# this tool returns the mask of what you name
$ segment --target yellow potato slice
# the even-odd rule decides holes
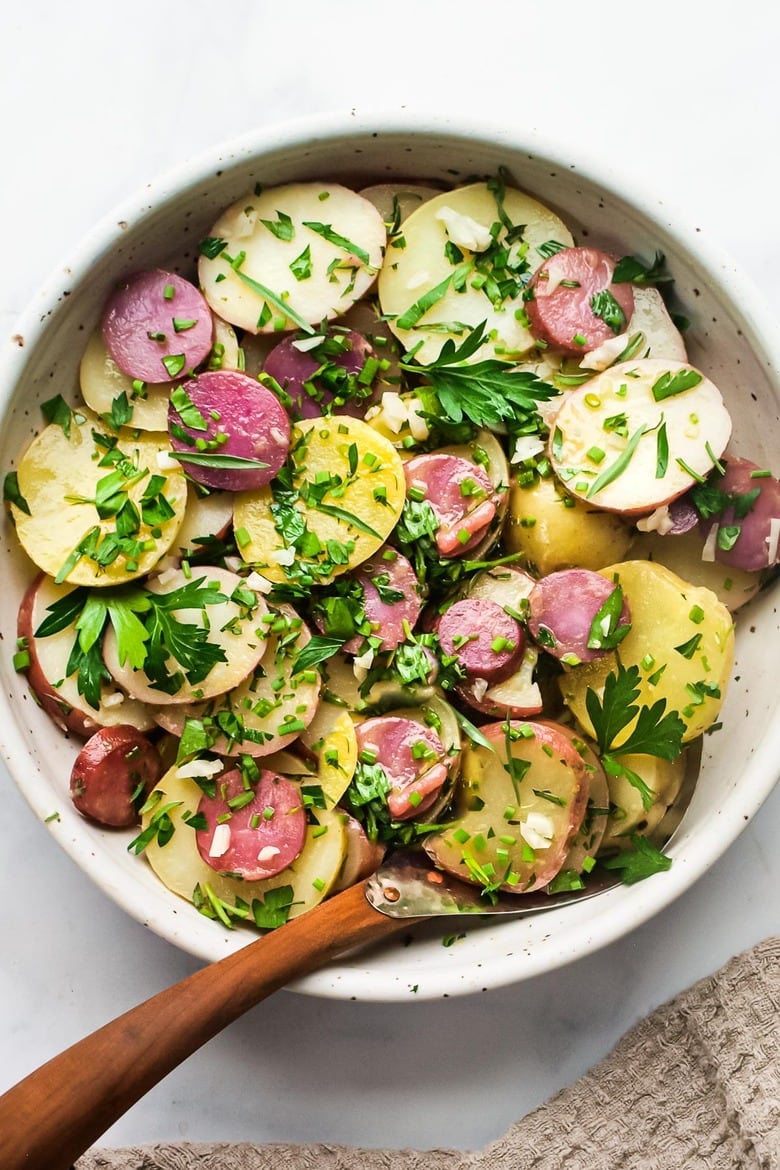
[[[653,803],[648,809],[644,808],[640,792],[625,775],[607,775],[610,810],[601,847],[603,851],[624,847],[627,838],[634,833],[649,834],[658,826],[679,792],[686,770],[686,760],[684,752],[674,761],[667,761],[655,756],[630,754],[617,757],[620,763],[638,775],[653,793]]]
[[[504,528],[504,541],[509,552],[522,554],[522,563],[530,572],[542,576],[562,569],[577,567],[598,570],[609,564],[623,559],[631,546],[634,530],[617,515],[596,509],[568,495],[554,477],[538,478],[531,486],[521,486],[514,481],[509,492],[508,516]]]
[[[303,744],[315,754],[317,761],[316,781],[320,786],[329,805],[333,806],[341,799],[352,778],[357,764],[358,748],[354,722],[345,708],[327,701],[321,701],[314,718],[300,737]]]
[[[650,706],[661,698],[666,699],[666,710],[678,712],[686,727],[683,740],[687,742],[702,734],[718,717],[731,671],[734,651],[734,630],[731,615],[710,590],[690,585],[662,565],[644,561],[629,561],[601,570],[606,578],[619,581],[631,613],[631,630],[620,644],[619,655],[623,667],[637,666],[640,674],[638,705]],[[589,688],[601,695],[608,674],[616,671],[617,658],[613,651],[596,660],[567,670],[560,678],[561,694],[589,736],[594,730],[587,711],[586,698]],[[631,724],[619,738],[624,742],[631,730]]]
[[[250,333],[272,333],[296,327],[301,320],[310,325],[341,315],[370,288],[382,263],[387,231],[375,206],[355,192],[335,183],[308,182],[282,185],[243,197],[223,212],[207,235],[216,242],[213,256],[201,254],[198,273],[204,295],[215,314]]]
[[[270,486],[248,492],[235,493],[234,524],[241,555],[268,579],[277,583],[290,580],[322,584],[366,561],[385,541],[400,517],[405,497],[405,481],[402,460],[391,444],[363,421],[344,416],[305,420],[295,425],[291,453],[296,510],[305,523],[308,532],[320,542],[320,551],[299,555],[277,530],[272,509],[274,498]],[[339,549],[342,563],[336,563],[327,547],[332,540]],[[330,483],[331,487],[323,494],[322,483]]]
[[[71,417],[69,436],[57,422],[49,425],[35,438],[19,461],[18,486],[31,511],[29,515],[12,503],[11,507],[19,539],[26,553],[40,568],[55,578],[65,570],[61,579],[75,585],[112,586],[145,575],[170,548],[182,524],[187,498],[185,475],[170,461],[168,436],[152,432],[128,432],[116,437],[93,415],[85,413]],[[93,439],[94,432],[111,442],[142,475],[127,487],[126,495],[141,513],[141,499],[153,476],[163,477],[163,493],[174,514],[160,524],[141,521],[133,540],[139,544],[133,555],[120,553],[113,562],[102,565],[88,555],[77,556],[76,550],[91,532],[99,534],[98,555],[106,539],[115,535],[117,523],[114,514],[101,519],[94,503],[98,486],[115,468],[99,465],[107,450]]]
[[[664,565],[683,579],[694,585],[709,588],[731,612],[735,612],[758,592],[763,579],[762,574],[750,572],[722,564],[717,560],[707,561],[702,559],[704,543],[698,527],[688,532],[677,535],[660,535],[656,532],[641,532],[631,546],[632,558],[649,560]]]
[[[535,348],[536,342],[524,322],[523,304],[521,291],[494,307],[485,287],[474,287],[475,263],[485,248],[491,226],[507,217],[514,226],[525,225],[521,241],[514,241],[515,249],[527,244],[528,271],[533,271],[545,257],[537,250],[551,240],[568,247],[574,242],[564,223],[548,208],[517,189],[506,188],[501,204],[487,183],[476,183],[433,196],[403,222],[404,249],[388,248],[378,282],[379,300],[394,332],[407,350],[420,345],[414,356],[423,364],[435,360],[448,337],[457,343],[463,339],[463,325],[472,328],[485,321],[489,341],[479,349],[472,361],[492,357],[519,359]],[[498,233],[498,242],[506,240],[507,229],[503,224]]]
[[[425,838],[424,847],[439,867],[475,884],[493,885],[517,894],[545,886],[562,867],[571,837],[581,825],[587,801],[587,780],[584,760],[556,725],[518,721],[483,725],[480,730],[490,743],[489,747],[466,744],[463,752],[462,771],[456,797],[456,819],[440,832]]]
[[[183,820],[196,812],[202,793],[194,779],[181,777],[175,765],[162,778],[154,790],[160,798],[142,818],[142,830],[147,829],[153,819],[167,806],[171,806],[167,814],[174,828],[173,834],[163,846],[156,837],[146,847],[144,855],[156,874],[168,889],[191,902],[196,888],[209,888],[217,898],[231,906],[239,899],[250,905],[254,899],[263,900],[270,890],[289,885],[293,886],[293,901],[289,917],[296,917],[319,903],[332,888],[339,875],[346,853],[347,842],[345,821],[337,812],[316,809],[317,824],[308,825],[304,849],[293,864],[274,877],[256,881],[246,881],[221,875],[202,859],[197,848],[195,830]]]

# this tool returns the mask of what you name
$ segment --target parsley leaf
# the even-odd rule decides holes
[[[595,316],[603,320],[615,335],[621,334],[626,325],[626,315],[619,303],[608,289],[602,289],[590,298],[590,307]]]
[[[628,850],[603,860],[602,865],[608,869],[621,871],[621,880],[627,884],[633,884],[656,873],[669,870],[672,864],[672,859],[657,849],[646,838],[634,833],[630,838],[634,850]]]
[[[3,497],[6,502],[14,504],[23,512],[28,515],[31,515],[29,504],[21,492],[18,483],[18,474],[15,470],[6,474],[3,486]]]
[[[680,754],[685,725],[677,712],[665,713],[666,699],[660,699],[650,707],[636,705],[639,695],[640,672],[637,666],[624,667],[620,663],[616,672],[610,672],[605,682],[602,700],[591,687],[586,694],[586,706],[601,753],[618,752],[622,754],[650,754],[671,761]],[[633,730],[625,740],[617,744],[616,740],[635,718],[636,722]]]
[[[475,362],[468,361],[485,341],[485,322],[481,322],[458,347],[450,337],[445,342],[437,359],[425,366],[413,360],[399,363],[406,372],[419,375],[434,388],[442,411],[450,421],[457,424],[467,419],[479,427],[497,427],[509,420],[525,423],[536,410],[537,403],[557,396],[558,391],[529,371],[515,371],[510,363],[492,359]]]
[[[672,278],[665,270],[665,255],[659,251],[655,255],[653,262],[648,266],[633,256],[626,256],[619,260],[615,267],[612,278],[612,283],[625,283],[630,282],[640,285],[656,285],[660,283],[670,282]]]

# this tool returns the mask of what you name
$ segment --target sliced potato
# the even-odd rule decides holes
[[[330,806],[338,803],[352,779],[357,763],[358,753],[354,722],[345,708],[328,701],[320,701],[314,718],[300,737],[303,745],[313,753],[317,762],[316,778]]]
[[[530,486],[521,486],[515,481],[510,488],[508,512],[503,534],[505,544],[510,552],[522,554],[522,562],[529,572],[542,576],[565,568],[581,567],[596,570],[623,559],[631,546],[635,533],[631,526],[615,514],[596,509],[568,494],[554,477],[539,478]]]
[[[186,480],[181,470],[170,462],[168,436],[152,432],[112,435],[96,416],[86,413],[72,415],[68,435],[58,423],[49,424],[32,442],[20,460],[18,471],[19,490],[29,506],[29,515],[13,503],[11,508],[19,539],[29,558],[49,575],[75,585],[111,586],[145,575],[170,548],[182,524],[187,498]],[[118,499],[128,499],[139,512],[139,527],[128,551],[121,551],[112,562],[104,564],[87,554],[94,550],[101,561],[108,558],[108,550],[116,540],[117,518],[115,514],[100,516],[94,501],[108,479],[117,469],[104,461],[107,447],[95,441],[95,433],[125,457],[129,480],[119,468]],[[152,524],[143,519],[141,499],[152,477],[162,477],[162,492],[173,514],[169,518]],[[96,551],[89,546],[80,557],[79,551],[90,538],[98,541]],[[133,483],[135,468],[139,478]]]
[[[122,372],[109,354],[100,329],[96,329],[88,341],[81,361],[79,375],[82,395],[87,406],[98,415],[111,411],[113,400],[125,393],[132,410],[129,426],[143,430],[163,432],[167,429],[168,407],[172,386],[179,383],[161,384],[141,384]]]
[[[26,640],[30,661],[27,673],[29,683],[43,707],[57,725],[83,737],[91,736],[99,727],[129,725],[141,731],[149,730],[156,725],[149,707],[130,698],[116,686],[102,683],[98,708],[94,710],[79,691],[76,673],[67,674],[68,663],[78,635],[73,624],[47,637],[36,637],[35,632],[48,615],[47,610],[72,592],[71,586],[58,585],[49,577],[42,574],[31,585],[23,598],[18,617],[18,636]]]
[[[160,798],[142,817],[142,830],[147,829],[155,816],[165,808],[175,831],[163,846],[156,837],[147,845],[144,855],[158,877],[170,890],[191,902],[196,888],[209,888],[217,898],[232,906],[240,899],[251,906],[253,900],[263,900],[270,890],[289,885],[293,886],[293,901],[289,917],[296,917],[319,903],[332,888],[341,870],[346,853],[346,827],[340,815],[330,810],[316,809],[317,824],[308,825],[304,849],[293,864],[273,877],[257,881],[244,881],[219,874],[202,859],[197,847],[195,829],[183,819],[196,812],[202,793],[194,778],[181,777],[175,765],[162,778],[154,790]]]
[[[234,523],[243,557],[274,583],[301,579],[302,572],[310,574],[309,580],[321,585],[367,560],[385,541],[401,514],[405,497],[405,480],[402,461],[392,445],[363,421],[335,414],[326,419],[303,420],[294,427],[291,454],[296,509],[310,534],[319,541],[320,549],[300,557],[277,530],[272,509],[274,498],[270,487],[235,494]],[[342,561],[333,560],[327,543],[336,541]]]
[[[735,612],[759,591],[762,580],[761,574],[750,572],[725,565],[715,560],[703,561],[704,541],[698,527],[688,532],[677,535],[660,535],[656,532],[640,532],[631,547],[632,558],[649,560],[664,565],[684,580],[692,584],[710,589],[731,612]]]
[[[616,364],[567,395],[553,421],[549,454],[555,471],[569,493],[600,508],[628,515],[643,515],[676,498],[708,474],[726,447],[731,431],[731,420],[718,388],[699,371],[681,362],[648,358]]]
[[[294,328],[302,321],[310,325],[341,315],[370,288],[381,265],[387,233],[376,206],[353,191],[334,183],[307,182],[283,185],[245,196],[223,211],[209,233],[209,239],[219,241],[212,255],[201,254],[198,271],[201,287],[210,306],[217,315],[250,333],[271,333]]]
[[[439,188],[424,184],[385,183],[372,185],[360,191],[360,195],[375,205],[388,229],[403,222],[424,203],[441,193]],[[393,248],[392,237],[388,245]]]
[[[553,212],[534,199],[513,188],[505,189],[502,201],[487,183],[476,183],[434,196],[404,221],[404,249],[388,248],[378,283],[379,300],[396,336],[408,351],[419,345],[414,354],[422,364],[435,360],[446,340],[462,341],[464,331],[485,322],[488,339],[472,360],[494,357],[519,360],[537,345],[524,322],[522,291],[495,307],[483,286],[474,288],[474,263],[491,245],[490,228],[499,221],[498,242],[506,240],[506,220],[516,226],[523,225],[522,243],[528,245],[527,262],[532,272],[544,258],[537,250],[551,240],[566,247],[574,243],[569,230]]]
[[[568,851],[570,839],[580,826],[587,803],[588,785],[584,762],[566,734],[551,724],[510,721],[485,725],[479,730],[489,740],[491,747],[466,745],[463,752],[462,772],[456,795],[455,820],[445,829],[426,838],[425,847],[437,866],[473,884],[499,887],[515,894],[545,887],[559,871]]]
[[[731,672],[734,649],[734,630],[731,615],[710,590],[690,585],[663,566],[645,561],[629,561],[603,569],[604,576],[621,584],[631,617],[631,630],[620,644],[620,660],[624,667],[636,666],[640,673],[639,705],[650,706],[659,699],[665,699],[667,711],[678,712],[685,725],[684,742],[690,741],[704,732],[717,719]],[[596,660],[566,670],[559,681],[563,698],[588,734],[593,736],[593,727],[585,704],[590,688],[601,696],[607,676],[616,671],[616,654],[611,652]],[[624,743],[631,729],[631,724],[619,739]]]
[[[114,400],[124,392],[131,409],[131,416],[126,425],[138,430],[166,432],[168,423],[168,406],[172,389],[181,384],[179,380],[163,383],[141,383],[122,372],[111,357],[105,344],[101,330],[97,328],[88,341],[81,361],[79,374],[82,396],[87,406],[98,415],[111,412]],[[215,318],[212,356],[207,368],[242,369],[243,361],[235,332],[228,323]]]
[[[158,722],[168,731],[181,735],[186,719],[202,721],[211,751],[224,755],[246,754],[259,757],[279,751],[294,742],[314,717],[317,709],[321,682],[318,670],[293,674],[298,654],[310,639],[309,629],[290,606],[273,607],[266,619],[261,612],[255,616],[251,624],[265,639],[265,648],[261,659],[228,690],[207,701],[160,707],[156,714]]]
[[[213,698],[233,689],[251,673],[266,653],[268,644],[263,621],[268,609],[262,597],[256,594],[252,609],[231,597],[237,589],[252,592],[244,580],[228,570],[207,566],[186,573],[182,570],[172,569],[150,580],[148,587],[151,593],[172,593],[202,579],[204,589],[214,582],[224,600],[199,608],[179,608],[171,611],[173,617],[183,625],[207,630],[206,643],[223,651],[223,660],[215,662],[202,680],[196,683],[187,680],[181,664],[171,653],[165,666],[172,676],[179,675],[182,683],[172,694],[157,688],[143,669],[135,669],[129,660],[121,661],[117,636],[113,626],[108,627],[103,644],[103,654],[106,667],[119,684],[129,695],[152,706],[180,705]]]
[[[188,484],[188,501],[184,519],[171,551],[175,554],[184,556],[208,552],[208,545],[203,543],[203,538],[216,539],[224,537],[227,533],[233,517],[233,493],[225,491],[211,491],[206,495],[200,495],[194,484]]]
[[[644,808],[640,792],[625,775],[609,775],[607,779],[610,808],[606,829],[601,844],[601,851],[625,847],[625,839],[636,833],[647,835],[656,828],[679,793],[686,770],[685,754],[680,755],[675,761],[667,761],[655,756],[635,754],[627,754],[617,757],[619,762],[640,777],[653,794],[653,803],[648,809]]]

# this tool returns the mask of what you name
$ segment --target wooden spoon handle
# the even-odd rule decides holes
[[[203,968],[122,1015],[43,1065],[0,1097],[0,1166],[5,1170],[65,1170],[121,1116],[150,1089],[202,1045],[260,1001],[295,978],[312,971],[347,950],[387,936],[410,925],[411,919],[392,919],[375,911],[365,899],[365,883],[358,884],[212,965]]]

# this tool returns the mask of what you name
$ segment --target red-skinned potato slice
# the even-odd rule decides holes
[[[263,486],[273,479],[287,458],[290,444],[290,421],[274,392],[239,371],[205,371],[172,393],[168,416],[168,426],[172,447],[191,478],[210,488],[233,491],[248,490]],[[219,465],[219,460],[245,459],[258,466],[227,467]],[[214,460],[211,464],[197,463],[202,458]]]
[[[544,705],[542,693],[535,677],[539,653],[533,645],[526,644],[521,663],[515,672],[505,680],[489,685],[486,680],[474,678],[457,685],[456,694],[476,711],[494,718],[509,718],[528,719],[541,713]]]
[[[629,283],[613,284],[612,279],[616,263],[611,257],[595,248],[575,247],[561,250],[543,262],[536,270],[528,286],[533,295],[526,302],[526,310],[534,336],[557,350],[569,354],[583,354],[624,332],[634,311],[633,289]]]
[[[709,473],[724,450],[731,432],[731,421],[717,387],[699,371],[683,363],[657,359],[643,359],[616,364],[567,395],[553,422],[549,452],[555,472],[569,493],[595,507],[632,516],[648,513],[676,498]]]
[[[202,859],[214,870],[250,881],[256,881],[276,876],[290,865],[300,854],[305,841],[306,819],[298,786],[284,777],[265,770],[260,773],[256,784],[246,784],[240,770],[234,769],[216,778],[214,795],[202,795],[197,812],[205,818],[206,826],[196,830],[196,842]]]
[[[294,918],[316,905],[330,892],[342,869],[346,848],[346,831],[342,815],[332,810],[316,809],[317,820],[307,826],[305,844],[300,854],[290,866],[273,877],[253,882],[221,874],[207,864],[200,855],[195,838],[195,829],[189,821],[196,811],[203,792],[193,777],[210,776],[210,762],[194,760],[181,768],[173,767],[162,777],[146,806],[142,819],[143,829],[153,836],[144,851],[144,856],[157,876],[169,889],[189,902],[206,901],[205,886],[218,898],[231,907],[238,901],[253,908],[256,901],[264,901],[270,891],[291,886],[289,917]],[[164,814],[173,829],[172,835],[162,845],[154,831],[155,823]]]
[[[582,822],[588,798],[588,776],[582,756],[576,751],[567,735],[552,724],[511,721],[485,725],[479,729],[492,746],[467,745],[464,750],[462,772],[456,799],[456,819],[443,831],[425,838],[425,848],[438,867],[476,885],[494,886],[518,894],[544,888],[562,868],[572,837]]]
[[[392,714],[367,719],[356,727],[359,757],[365,764],[375,764],[383,769],[389,782],[387,797],[388,808],[392,816],[399,820],[414,818],[434,804],[447,779],[450,767],[443,742],[434,730],[415,720]]]
[[[82,747],[73,766],[70,779],[70,793],[74,806],[84,815],[100,824],[112,827],[125,827],[138,823],[141,804],[162,775],[163,765],[156,747],[136,728],[126,725],[100,728]]]
[[[134,669],[129,661],[121,662],[117,638],[112,626],[107,632],[104,641],[104,660],[111,674],[128,694],[151,705],[183,704],[215,697],[232,689],[254,669],[265,654],[267,644],[263,627],[263,619],[267,613],[265,601],[238,575],[227,570],[210,566],[194,569],[189,575],[178,569],[171,569],[148,581],[149,592],[161,594],[170,593],[200,580],[204,589],[214,582],[225,599],[202,609],[181,609],[173,611],[173,616],[181,623],[208,629],[207,643],[221,648],[225,660],[216,662],[204,679],[195,684],[183,679],[182,685],[172,694],[155,687],[143,669]],[[249,592],[254,598],[251,610],[230,597],[238,589]],[[170,673],[180,672],[180,664],[171,657],[168,664]]]
[[[714,477],[712,486],[722,493],[724,506],[712,519],[702,523],[707,557],[731,568],[749,572],[761,572],[773,567],[780,559],[780,481],[764,469],[747,459],[729,456],[724,461],[724,472]]]
[[[615,586],[594,570],[583,569],[567,569],[545,576],[537,582],[529,595],[528,629],[532,637],[551,655],[571,665],[593,660],[607,652],[605,645],[610,646],[612,642],[630,622],[630,610],[623,599],[618,615],[605,614],[594,630],[594,624],[600,612],[614,594]]]
[[[305,182],[267,188],[260,195],[248,194],[222,212],[208,236],[219,244],[202,249],[198,270],[201,288],[215,313],[250,333],[271,333],[294,328],[302,322],[313,325],[342,314],[372,286],[382,262],[387,233],[380,215],[372,203],[347,188],[335,183]],[[227,257],[235,261],[243,253],[243,261],[234,268]]]
[[[334,892],[345,889],[369,876],[378,868],[385,854],[385,847],[381,843],[370,841],[359,821],[344,813],[347,841],[347,850],[342,870],[333,888]]]
[[[67,665],[77,634],[73,625],[46,637],[36,637],[36,632],[48,615],[48,608],[72,592],[71,586],[57,586],[50,577],[40,574],[28,587],[19,609],[17,630],[19,638],[23,639],[30,661],[26,671],[29,684],[43,708],[59,727],[86,739],[103,726],[130,725],[141,731],[146,731],[156,726],[151,711],[145,704],[132,699],[116,686],[106,685],[102,686],[100,706],[95,710],[79,692],[76,675],[66,676]]]
[[[377,399],[371,387],[381,371],[379,357],[366,337],[355,331],[342,326],[309,336],[298,334],[284,338],[268,355],[263,366],[263,373],[273,378],[292,401],[289,410],[293,418],[317,418],[328,411],[363,418],[367,410]]]
[[[198,288],[180,275],[159,268],[130,275],[123,279],[107,301],[101,321],[102,334],[109,353],[120,370],[132,378],[151,383],[169,383],[179,375],[193,370],[207,357],[212,347],[214,328],[210,310]]]

